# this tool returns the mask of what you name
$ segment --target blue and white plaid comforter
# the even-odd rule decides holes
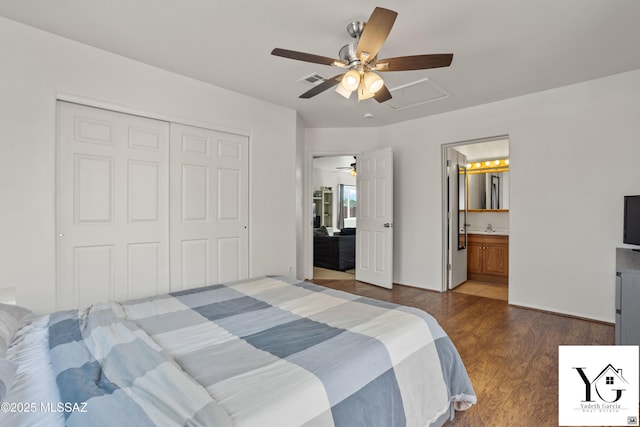
[[[475,394],[455,347],[434,319],[420,310],[365,298],[303,282],[268,277],[217,285],[127,302],[96,305],[84,311],[61,312],[51,316],[50,333],[51,358],[63,402],[86,402],[86,412],[67,412],[67,425],[123,425],[354,426],[429,426],[454,406],[465,408],[476,402]]]

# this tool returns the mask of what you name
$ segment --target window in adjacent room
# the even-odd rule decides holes
[[[356,228],[356,217],[357,199],[356,186],[345,185],[343,186],[342,209],[342,213],[344,220],[344,227]]]

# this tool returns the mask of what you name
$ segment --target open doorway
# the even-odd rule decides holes
[[[312,250],[313,256],[313,277],[317,279],[355,279],[355,255],[357,215],[356,166],[355,155],[337,155],[314,157],[312,171],[312,210],[313,236]]]
[[[509,217],[510,169],[508,135],[486,139],[467,141],[443,145],[443,280],[442,291],[450,290],[498,299],[508,300]],[[465,159],[457,163],[446,160],[452,157],[451,153],[455,153],[455,159]],[[465,185],[453,185],[454,178]]]

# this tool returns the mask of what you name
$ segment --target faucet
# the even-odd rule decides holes
[[[490,224],[487,224],[486,231],[489,232],[493,232],[494,230],[492,224],[488,223]]]

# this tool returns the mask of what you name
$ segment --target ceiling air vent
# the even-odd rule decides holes
[[[304,83],[308,83],[312,85],[315,85],[323,82],[326,81],[326,78],[316,73],[314,73],[309,75],[298,80],[300,82]]]
[[[392,98],[382,104],[396,110],[408,108],[446,98],[449,96],[445,91],[431,80],[424,79],[391,89]]]

